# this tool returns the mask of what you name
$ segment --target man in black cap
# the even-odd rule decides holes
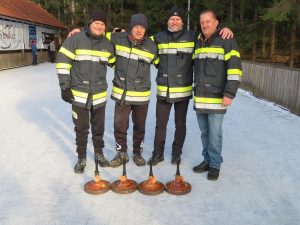
[[[154,144],[154,149],[152,153],[152,157],[149,159],[148,164],[155,165],[164,160],[164,151],[166,135],[166,129],[172,105],[174,105],[175,115],[175,129],[174,140],[172,146],[172,155],[171,164],[181,163],[181,158],[182,150],[186,135],[186,118],[189,101],[192,97],[193,69],[193,61],[192,57],[194,48],[194,42],[198,34],[194,31],[186,31],[184,28],[184,12],[175,6],[167,12],[167,23],[168,29],[153,36],[153,39],[157,45],[160,61],[156,80],[157,82],[156,124]],[[227,29],[224,36],[222,35],[223,38],[232,32]]]
[[[77,151],[78,155],[78,160],[74,168],[74,173],[83,173],[86,165],[86,151],[88,139],[89,128],[91,123],[92,137],[95,155],[98,160],[98,164],[103,167],[108,166],[109,162],[105,158],[103,153],[104,143],[103,137],[104,133],[105,107],[107,96],[107,84],[106,79],[107,65],[113,64],[115,60],[114,51],[113,47],[109,40],[103,35],[107,24],[107,17],[105,12],[99,10],[93,12],[89,18],[87,29],[79,34],[66,39],[59,51],[56,66],[61,92],[62,99],[67,102],[72,104],[72,114],[75,127]]]
[[[115,100],[114,133],[117,153],[110,163],[111,168],[121,166],[124,156],[128,162],[127,145],[127,132],[129,125],[129,117],[132,112],[133,130],[133,160],[137,166],[144,166],[146,163],[141,154],[143,150],[142,144],[145,136],[145,126],[150,96],[150,90],[151,86],[150,79],[150,63],[158,64],[157,48],[154,42],[146,36],[146,32],[148,25],[146,16],[143,14],[136,14],[131,17],[130,28],[130,32],[113,33],[108,36],[115,47],[116,55],[116,61],[115,74],[113,82],[112,99]]]

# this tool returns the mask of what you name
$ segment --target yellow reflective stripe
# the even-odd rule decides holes
[[[192,90],[192,84],[191,86],[183,87],[170,87],[169,90],[170,93],[180,93],[187,92]],[[166,86],[157,86],[157,90],[159,91],[166,92],[168,89],[168,87]]]
[[[242,71],[239,69],[228,69],[227,71],[227,75],[237,75],[242,76]]]
[[[93,95],[92,99],[93,97],[93,101],[94,100],[100,99],[106,97],[107,96],[107,92],[106,91],[104,92]]]
[[[143,56],[150,58],[152,60],[154,58],[154,54],[141,50],[133,48],[132,49],[132,53]]]
[[[107,57],[107,58],[112,54],[109,52],[99,51],[93,50],[77,49],[75,52],[76,55],[84,55],[99,56]]]
[[[105,36],[106,36],[107,39],[111,40],[111,37],[112,33],[111,32],[107,32]]]
[[[178,92],[176,93],[191,91],[192,90],[192,86],[189,86],[185,87],[171,87],[169,88],[169,92],[171,93]]]
[[[143,92],[131,91],[126,91],[126,96],[129,95],[127,96],[140,97],[145,97],[150,96],[150,93],[152,92],[148,91]],[[113,93],[114,92],[121,95],[123,94],[124,90],[116,87],[114,85],[113,89]]]
[[[61,53],[65,55],[73,60],[75,59],[75,54],[63,47],[61,47],[59,51]]]
[[[157,90],[160,91],[166,92],[168,89],[168,87],[164,86],[157,86]]]
[[[121,95],[123,94],[124,90],[116,87],[114,85],[113,90],[113,92],[115,92]]]
[[[224,56],[224,48],[217,48],[205,47],[201,47],[195,50],[195,54],[204,53],[212,53],[223,54]]]
[[[145,97],[150,96],[151,91],[150,93],[150,91],[141,92],[127,91],[126,92],[126,96],[129,95],[127,96],[140,97]]]
[[[119,51],[121,51],[129,53],[131,52],[131,49],[127,47],[119,45],[115,45],[115,49]]]
[[[230,52],[225,55],[225,61],[229,60],[232,56],[235,56],[240,58],[240,53],[239,52],[235,50],[231,50]]]
[[[154,36],[150,36],[149,39],[152,39],[150,40],[154,41]]]
[[[193,48],[194,46],[194,42],[182,42],[180,43],[172,43],[164,44],[164,43],[162,44],[158,44],[158,49],[169,48]]]
[[[88,93],[77,91],[72,89],[72,94],[75,96],[87,99],[88,95]]]
[[[194,96],[194,102],[198,103],[202,103],[215,104],[222,104],[223,102],[223,98],[212,98],[200,97]]]
[[[153,62],[155,65],[159,64],[160,60],[160,58],[158,58]]]
[[[123,46],[119,45],[115,45],[116,50],[118,51],[122,51],[128,53],[133,53],[138,55],[145,56],[151,59],[155,58],[154,57],[154,54],[141,50],[135,48],[131,48],[133,49]]]
[[[56,69],[66,69],[70,70],[72,66],[71,64],[65,63],[56,63]]]
[[[109,63],[114,63],[116,61],[116,57],[114,57],[108,60]]]

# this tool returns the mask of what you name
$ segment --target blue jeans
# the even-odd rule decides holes
[[[222,150],[222,142],[223,138],[222,133],[222,125],[223,119],[225,114],[209,114],[197,113],[197,118],[200,130],[201,130],[201,139],[203,147],[203,149],[202,154],[204,158],[204,162],[210,166],[211,167],[219,169],[221,164],[223,161],[221,154]]]

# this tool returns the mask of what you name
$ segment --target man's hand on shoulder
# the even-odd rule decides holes
[[[223,39],[229,39],[234,37],[234,34],[233,33],[229,28],[225,27],[226,28],[222,28],[219,33],[219,34],[222,38]]]
[[[69,33],[67,37],[70,37],[76,34],[81,32],[82,31],[78,28],[76,28],[71,31]]]

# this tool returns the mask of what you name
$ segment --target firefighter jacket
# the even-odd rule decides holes
[[[223,96],[233,99],[235,96],[241,80],[242,74],[242,67],[237,42],[233,39],[223,40],[216,31],[210,39],[204,41],[204,37],[201,33],[195,43],[195,48],[193,57],[194,59],[194,70],[195,74],[194,81],[194,109],[199,112],[204,113],[226,113],[226,107],[222,106]]]
[[[113,44],[115,48],[116,60],[115,66],[115,70],[113,82],[112,99],[120,104],[135,105],[147,104],[149,102],[150,98],[151,81],[150,80],[150,63],[158,64],[159,60],[157,54],[157,48],[155,44],[151,39],[147,38],[139,42],[135,42],[129,34],[124,32],[118,33],[111,33],[107,35]]]
[[[110,42],[104,35],[98,36],[92,35],[88,29],[76,35],[66,39],[59,51],[57,59],[56,67],[61,89],[64,90],[70,87],[74,98],[72,104],[89,109],[92,107],[95,109],[105,104],[107,97],[107,83],[106,79],[107,67],[108,63],[113,64],[115,60],[113,45]]]
[[[157,84],[157,98],[164,100],[171,103],[180,101],[192,98],[193,67],[193,62],[192,57],[194,48],[194,44],[196,37],[196,33],[193,31],[188,31],[183,30],[176,32],[164,31],[157,34],[153,36],[153,39],[157,45],[159,57],[160,61],[156,80]]]

